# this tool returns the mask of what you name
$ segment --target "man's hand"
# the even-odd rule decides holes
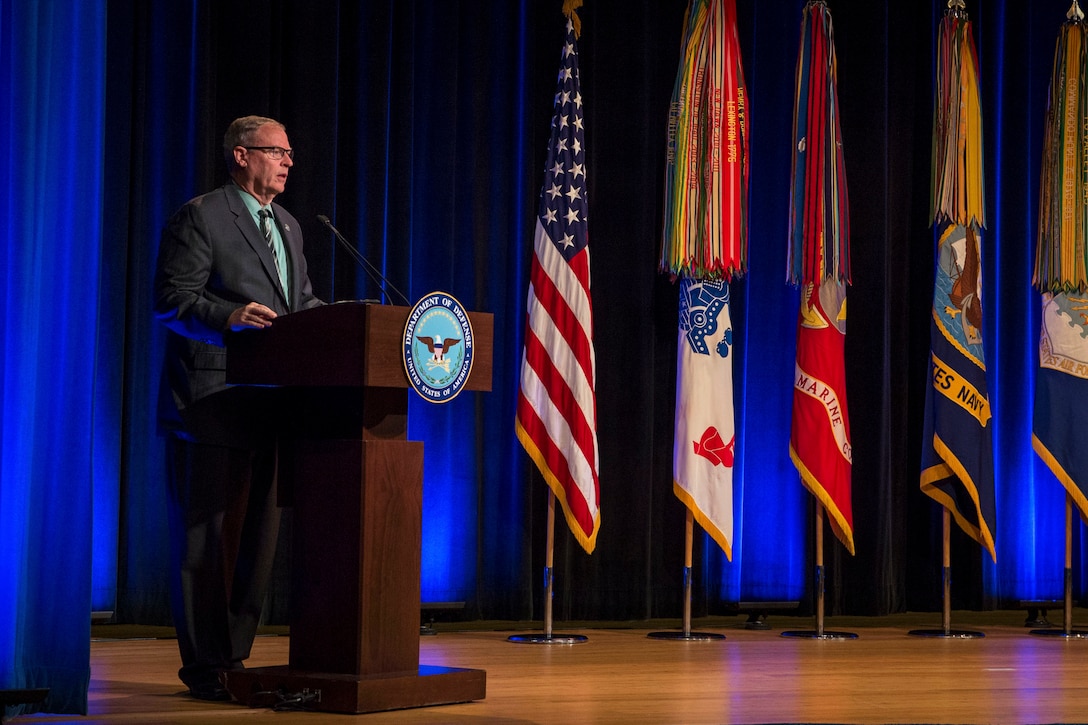
[[[228,319],[228,330],[237,331],[248,328],[264,328],[270,326],[277,315],[275,311],[261,304],[254,302],[250,303],[233,311]]]

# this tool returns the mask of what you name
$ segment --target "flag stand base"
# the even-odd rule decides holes
[[[554,524],[555,512],[555,496],[549,487],[548,494],[547,519],[546,529],[547,533],[544,575],[544,630],[542,634],[522,635],[512,635],[506,639],[510,642],[520,644],[555,645],[572,645],[587,642],[589,637],[581,635],[554,634],[552,629],[553,617],[552,611],[553,593]]]
[[[785,631],[781,633],[782,637],[815,639],[824,640],[857,639],[857,633],[832,631],[795,630],[793,631]]]
[[[1033,635],[1054,637],[1066,639],[1088,639],[1088,631],[1074,629],[1072,622],[1073,599],[1072,588],[1073,575],[1072,568],[1072,544],[1073,510],[1074,503],[1072,498],[1067,492],[1066,501],[1066,525],[1063,611],[1063,628],[1034,629],[1029,632]]]
[[[929,638],[964,639],[977,639],[986,637],[983,632],[968,630],[953,629],[948,626],[948,620],[946,619],[943,627],[939,629],[918,629],[908,631],[908,635],[913,636]]]
[[[571,645],[583,643],[589,640],[587,636],[581,635],[553,634],[544,633],[533,635],[512,635],[506,640],[513,643],[524,644],[559,645]]]
[[[648,633],[647,637],[654,639],[678,641],[717,641],[726,639],[724,635],[716,633],[683,631],[658,631]]]
[[[683,582],[683,601],[682,628],[678,631],[673,630],[652,632],[647,634],[647,638],[671,641],[704,642],[725,640],[725,636],[717,633],[699,632],[691,632],[691,607],[692,585],[691,573],[693,534],[694,526],[693,514],[690,508],[686,508],[685,527],[685,563],[682,574]]]
[[[800,638],[824,640],[834,640],[857,639],[859,635],[850,632],[828,631],[824,630],[825,594],[825,579],[823,561],[823,541],[824,507],[817,499],[816,506],[815,535],[815,555],[816,559],[815,580],[816,613],[815,618],[816,630],[801,630],[783,631],[780,636],[791,638]]]
[[[942,629],[924,629],[910,630],[907,635],[930,638],[963,639],[971,639],[984,638],[985,634],[977,631],[952,629],[950,625],[951,619],[951,600],[950,596],[951,582],[950,550],[951,514],[947,507],[942,508],[942,555],[943,559],[942,574],[943,603],[942,618]]]
[[[1088,639],[1088,631],[1082,630],[1071,630],[1067,631],[1062,629],[1038,629],[1029,631],[1030,635],[1057,637],[1071,639]]]

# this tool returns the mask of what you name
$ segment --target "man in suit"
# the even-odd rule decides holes
[[[224,337],[251,328],[267,328],[277,316],[323,304],[311,291],[299,222],[273,200],[284,188],[294,157],[283,124],[268,118],[249,116],[232,121],[223,139],[231,182],[185,204],[169,221],[162,236],[156,270],[154,311],[168,329],[159,422],[169,436],[167,449],[171,542],[172,609],[182,662],[179,676],[195,698],[215,700],[231,699],[220,680],[221,671],[240,668],[249,654],[260,617],[274,556],[280,518],[276,500],[275,390],[227,386],[226,382]]]

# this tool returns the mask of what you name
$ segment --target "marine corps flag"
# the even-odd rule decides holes
[[[747,103],[736,21],[735,0],[691,0],[687,13],[680,66],[675,83],[670,113],[665,186],[665,211],[660,269],[681,278],[674,447],[674,493],[684,502],[693,517],[732,559],[733,509],[732,487],[734,428],[729,280],[745,272],[747,251],[748,127]]]
[[[1082,172],[1088,162],[1085,146],[1088,141],[1088,96],[1083,85],[1088,79],[1088,30],[1082,20],[1072,20],[1062,25],[1056,46],[1044,142],[1040,199],[1040,220],[1033,282],[1042,293],[1042,319],[1035,395],[1033,447],[1064,487],[1084,519],[1088,520],[1088,448],[1083,437],[1088,427],[1088,252],[1085,245],[1088,232],[1088,208],[1083,201],[1088,193],[1088,181]]]
[[[995,506],[991,414],[988,398],[982,334],[982,264],[979,241],[985,222],[981,118],[976,55],[971,25],[963,10],[952,9],[943,18],[939,33],[933,144],[932,214],[937,228],[936,268],[931,324],[931,380],[927,385],[920,490],[947,508],[961,529],[985,547],[995,561]]]
[[[803,285],[798,327],[790,454],[805,486],[827,510],[832,531],[852,555],[854,551],[851,494],[852,453],[846,399],[844,346],[846,327],[846,286],[849,282],[849,234],[847,190],[838,107],[836,62],[831,15],[823,2],[813,0],[803,9],[795,104],[789,261],[790,283]]]

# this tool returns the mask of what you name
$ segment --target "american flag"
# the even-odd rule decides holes
[[[590,265],[587,230],[586,176],[582,100],[580,92],[574,24],[568,19],[537,222],[527,304],[527,321],[516,420],[516,434],[561,504],[571,532],[588,554],[593,552],[599,527],[599,459],[596,432],[595,374],[590,289]]]

